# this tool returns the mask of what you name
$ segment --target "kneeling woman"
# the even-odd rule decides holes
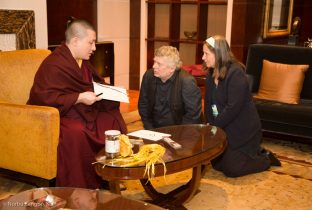
[[[209,124],[222,128],[227,133],[228,146],[224,152],[218,157],[211,161],[214,169],[221,171],[227,176],[232,177],[237,177],[266,170],[272,165],[277,166],[281,165],[278,159],[270,152],[260,147],[262,137],[261,124],[260,119],[252,99],[244,66],[238,62],[232,53],[227,42],[223,36],[214,36],[207,39],[203,46],[203,60],[207,67],[208,72],[206,80],[205,111],[205,116]]]

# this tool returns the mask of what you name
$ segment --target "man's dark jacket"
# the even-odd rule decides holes
[[[197,85],[194,77],[184,70],[176,69],[175,72],[176,76],[171,90],[169,104],[172,115],[176,125],[183,124],[194,124],[201,123],[202,103],[201,93],[199,88]],[[156,88],[157,80],[161,80],[154,76],[153,69],[149,69],[144,74],[141,86],[139,100],[138,104],[139,112],[143,122],[145,129],[151,129],[155,127],[153,120],[153,109],[155,104]]]

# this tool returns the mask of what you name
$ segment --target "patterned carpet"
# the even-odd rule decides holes
[[[282,167],[273,167],[268,171],[237,178],[227,178],[221,173],[212,169],[207,172],[201,181],[200,192],[189,202],[184,206],[190,210],[310,210],[312,205],[312,145],[307,145],[296,143],[287,142],[269,139],[265,139],[263,143],[264,147],[276,153],[282,162]],[[161,192],[166,192],[170,189],[174,188],[178,185],[177,181],[184,184],[190,177],[192,171],[188,170],[177,174],[166,176],[167,186],[162,177],[153,180],[153,184],[155,184]],[[143,191],[138,182],[134,181],[127,181],[128,190],[123,193],[127,196],[136,199],[146,199],[147,195]]]
[[[190,210],[310,210],[312,205],[312,145],[308,145],[272,139],[264,139],[262,146],[274,152],[282,162],[282,167],[272,167],[267,171],[238,178],[227,178],[221,173],[212,169],[209,169],[201,181],[200,192],[196,194],[192,200],[185,204],[185,207]],[[153,179],[152,181],[159,191],[165,192],[187,181],[190,177],[192,171],[189,170],[166,176],[166,184],[163,177]],[[17,193],[34,187],[26,184],[5,179],[0,177],[0,200]],[[148,198],[138,181],[126,181],[123,183],[127,186],[127,190],[121,193],[129,198],[138,199],[146,199]],[[129,132],[142,128],[142,123],[137,120],[137,113],[130,113],[127,117]],[[130,118],[136,120],[129,120]]]

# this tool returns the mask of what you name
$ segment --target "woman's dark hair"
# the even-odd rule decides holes
[[[215,68],[211,69],[208,69],[209,73],[214,77],[216,77],[221,80],[224,79],[227,73],[229,66],[233,63],[239,63],[241,64],[244,70],[244,65],[237,61],[237,60],[231,51],[231,50],[226,40],[223,36],[218,35],[212,36],[213,44],[214,46],[207,42],[208,38],[204,43],[213,54],[214,52],[215,58]]]

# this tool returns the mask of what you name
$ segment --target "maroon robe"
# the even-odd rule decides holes
[[[27,104],[40,105],[56,107],[60,113],[60,137],[57,152],[57,186],[70,187],[95,188],[99,188],[101,183],[101,178],[97,176],[91,163],[95,161],[95,156],[99,150],[104,147],[105,140],[104,131],[112,129],[119,130],[123,133],[127,132],[125,123],[119,111],[119,102],[104,100],[99,101],[89,106],[81,103],[75,104],[78,98],[79,93],[87,91],[93,91],[92,79],[97,82],[104,83],[104,81],[98,74],[88,61],[83,61],[80,69],[66,44],[62,44],[44,60],[36,74],[33,86],[30,92],[30,97]]]

